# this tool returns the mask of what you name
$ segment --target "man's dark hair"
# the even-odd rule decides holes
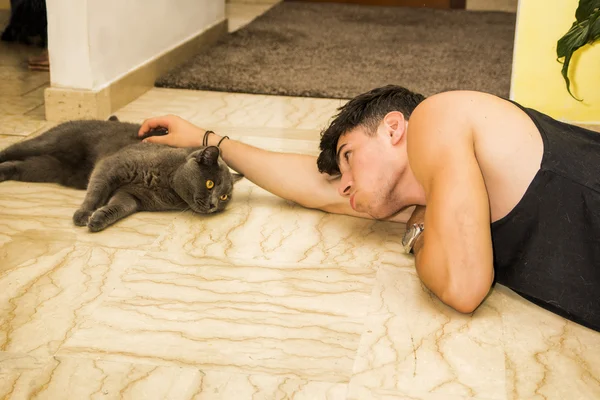
[[[404,118],[408,120],[411,114],[418,104],[426,98],[422,95],[415,93],[403,87],[392,85],[387,85],[359,95],[338,109],[339,112],[329,126],[321,134],[320,148],[321,152],[317,161],[317,165],[320,172],[335,175],[340,173],[336,155],[337,142],[341,136],[359,126],[365,127],[368,134],[374,135],[379,124],[386,114],[393,111],[403,112]]]

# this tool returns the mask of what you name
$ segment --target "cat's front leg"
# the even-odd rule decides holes
[[[104,164],[94,170],[89,182],[85,198],[81,206],[73,215],[73,221],[76,226],[87,226],[90,217],[96,209],[106,204],[111,194],[118,186],[118,185],[113,175],[108,167],[103,167],[108,164]]]
[[[131,195],[123,191],[118,191],[110,200],[107,205],[100,208],[92,214],[87,225],[91,232],[98,232],[120,220],[134,213],[138,210],[138,204],[135,198]]]
[[[85,198],[81,206],[73,215],[73,221],[76,226],[87,226],[90,217],[96,209],[106,203],[111,191],[109,187],[102,182],[96,182],[90,181]]]
[[[85,226],[88,224],[90,216],[92,215],[93,211],[81,209],[79,209],[74,213],[73,218],[73,223],[77,226]]]
[[[87,190],[85,199],[79,209],[73,214],[73,221],[76,226],[87,226],[90,217],[94,211],[106,203],[110,194],[113,190],[109,185],[104,182],[96,182],[91,180]]]

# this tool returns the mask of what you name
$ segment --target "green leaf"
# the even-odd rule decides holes
[[[588,18],[594,11],[596,9],[600,8],[600,0],[581,0],[575,14],[577,22],[580,22]]]
[[[557,43],[557,54],[559,58],[566,57],[573,53],[574,51],[583,46],[587,43],[589,35],[589,19],[578,24],[574,24],[571,28]]]
[[[590,44],[600,39],[600,17],[597,17],[593,24],[591,25],[590,32],[590,38],[588,41]]]
[[[570,81],[568,77],[568,70],[573,53],[587,44],[592,43],[600,38],[600,0],[581,0],[576,12],[576,20],[566,34],[557,41],[557,60],[564,58],[563,68],[561,72],[566,84],[567,89],[570,95],[576,100],[581,101],[574,96],[570,89]]]

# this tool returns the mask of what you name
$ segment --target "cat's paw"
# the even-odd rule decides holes
[[[108,220],[106,212],[103,210],[96,210],[91,216],[87,224],[88,228],[91,232],[98,232],[104,229],[108,226]]]
[[[80,209],[75,212],[73,216],[73,221],[76,226],[84,226],[88,225],[88,222],[92,213],[91,211],[85,210]]]

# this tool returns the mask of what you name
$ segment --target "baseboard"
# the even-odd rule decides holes
[[[47,120],[58,122],[77,119],[106,119],[113,113],[137,98],[153,87],[157,78],[195,54],[203,48],[214,43],[228,33],[228,21],[225,20],[158,58],[129,73],[103,89],[98,91],[71,89],[67,88],[51,87],[45,90],[45,111]]]

